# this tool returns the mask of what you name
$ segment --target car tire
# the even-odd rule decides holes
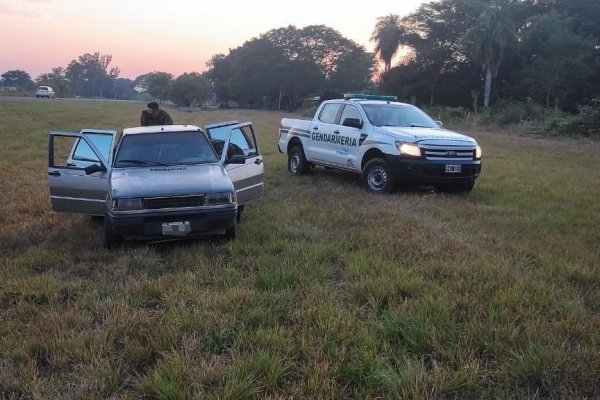
[[[295,146],[289,151],[288,158],[288,171],[293,175],[304,175],[309,173],[310,169],[310,165],[307,160],[305,156],[304,152],[301,146]]]
[[[237,219],[234,224],[226,230],[224,236],[226,240],[231,241],[235,240],[237,236]]]
[[[395,183],[395,177],[391,168],[387,162],[380,158],[375,158],[367,162],[361,173],[361,181],[366,190],[373,193],[389,193],[393,190]]]
[[[108,249],[117,248],[122,241],[122,239],[120,236],[115,233],[112,225],[106,216],[104,219],[104,247]]]

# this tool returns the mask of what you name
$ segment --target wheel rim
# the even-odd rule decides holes
[[[368,174],[367,179],[368,185],[371,190],[376,191],[380,191],[384,189],[388,181],[388,175],[386,169],[380,166],[375,166],[377,167],[371,169]]]
[[[300,158],[298,154],[296,153],[294,154],[293,154],[290,160],[290,169],[292,172],[293,173],[297,173],[299,168],[300,162]]]

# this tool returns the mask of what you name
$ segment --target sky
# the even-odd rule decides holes
[[[195,0],[0,0],[0,73],[15,69],[25,70],[34,78],[58,66],[66,67],[70,61],[85,53],[99,52],[113,55],[111,67],[118,66],[122,77],[133,79],[142,74],[154,71],[165,71],[177,76],[185,72],[202,72],[208,59],[219,53],[227,54],[230,49],[240,46],[246,41],[272,29],[290,25],[300,28],[308,25],[323,24],[338,30],[341,34],[373,51],[373,44],[369,40],[378,17],[390,14],[406,15],[416,10],[426,0],[380,0],[368,1],[303,0],[299,1],[219,0],[204,1]]]

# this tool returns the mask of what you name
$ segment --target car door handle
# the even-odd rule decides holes
[[[50,171],[49,170],[48,175],[53,176],[61,176],[61,173],[58,171]]]
[[[318,130],[319,129],[318,126],[314,126],[312,129],[314,130]]]
[[[261,159],[257,159],[253,162],[257,165],[259,165],[263,163],[263,160]]]
[[[334,130],[333,132],[334,134],[338,134],[341,132],[338,130]]]

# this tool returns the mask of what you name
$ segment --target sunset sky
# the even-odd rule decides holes
[[[405,15],[415,10],[425,0],[411,0],[395,1],[383,0],[354,2],[344,1],[308,0],[291,2],[228,0],[223,1],[173,0],[166,1],[146,0],[0,0],[0,73],[13,69],[22,69],[30,73],[33,78],[58,66],[66,67],[71,60],[85,53],[99,52],[113,55],[112,66],[119,66],[122,77],[132,79],[141,74],[158,70],[178,75],[184,72],[203,71],[207,60],[213,55],[240,46],[245,41],[269,30],[291,24],[299,28],[307,25],[324,24],[337,30],[347,37],[372,50],[373,45],[369,40],[377,18],[391,13]]]

